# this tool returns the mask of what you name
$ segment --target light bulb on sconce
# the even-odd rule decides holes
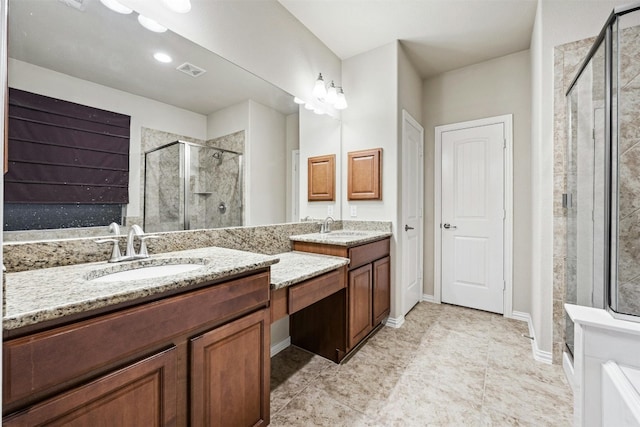
[[[322,100],[323,99],[327,96],[327,92],[323,78],[321,73],[319,73],[319,75],[315,83],[315,85],[312,92],[313,96],[317,98]]]
[[[348,106],[342,87],[340,87],[337,92],[336,101],[334,105],[334,108],[341,110],[346,109]]]
[[[336,104],[338,92],[337,91],[335,85],[333,81],[332,80],[327,91],[326,102],[332,105]]]

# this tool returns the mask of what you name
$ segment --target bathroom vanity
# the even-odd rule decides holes
[[[166,254],[142,261],[152,267],[191,262],[202,265],[195,270],[156,278],[102,281],[95,280],[134,266],[145,267],[141,262],[115,264],[95,263],[15,273],[7,276],[7,311],[4,322],[3,371],[3,421],[4,425],[77,424],[94,424],[107,418],[114,425],[265,425],[269,424],[270,265],[277,262],[276,257],[218,248],[206,248]]]
[[[341,230],[334,232],[292,236],[293,250],[349,258],[349,266],[344,272],[344,292],[334,294],[333,298],[323,300],[306,311],[291,316],[291,335],[292,343],[315,352],[337,362],[341,360],[351,351],[389,315],[390,309],[390,233],[370,231]],[[336,324],[336,318],[344,319],[344,340],[335,339],[334,356],[321,353],[316,348],[321,346],[314,340],[309,338],[312,334],[306,330],[319,322],[334,322],[334,328],[342,324]]]

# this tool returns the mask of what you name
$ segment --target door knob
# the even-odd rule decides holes
[[[457,229],[457,226],[453,225],[448,224],[450,223],[445,223],[444,225],[443,223],[443,228],[448,229]]]
[[[406,231],[415,229],[413,228],[415,227],[411,227],[407,225],[405,225],[404,230]]]

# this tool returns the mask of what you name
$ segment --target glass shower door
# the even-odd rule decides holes
[[[152,151],[145,153],[144,215],[144,228],[146,232],[157,232],[182,230],[184,226],[184,168],[181,160],[184,155],[185,146],[176,142],[164,146]]]
[[[566,189],[563,205],[566,210],[566,256],[565,261],[566,303],[604,308],[605,261],[604,252],[606,234],[605,229],[605,217],[606,213],[605,194],[606,181],[605,176],[605,78],[604,43],[602,43],[582,73],[577,83],[569,94],[568,105],[569,130],[566,157],[567,166]],[[566,317],[566,341],[570,351],[573,352],[573,323]]]

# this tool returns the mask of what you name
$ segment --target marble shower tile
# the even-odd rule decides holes
[[[619,171],[619,214],[620,218],[624,218],[636,210],[640,209],[640,141],[620,156],[618,173]]]
[[[618,283],[625,283],[640,275],[640,210],[638,210],[619,221],[618,226],[619,230],[618,253]]]
[[[552,298],[565,300],[565,261],[564,257],[553,257],[553,293]]]

